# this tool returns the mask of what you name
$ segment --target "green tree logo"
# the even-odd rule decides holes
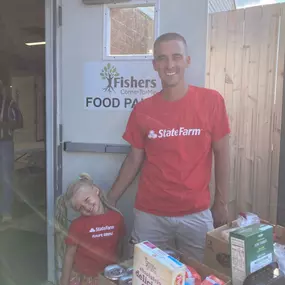
[[[111,93],[112,91],[115,92],[115,91],[112,85],[114,76],[115,77],[118,77],[120,75],[117,71],[115,66],[111,66],[111,65],[109,62],[102,70],[100,74],[102,79],[105,80],[107,80],[108,84],[103,90],[106,92],[107,91]]]

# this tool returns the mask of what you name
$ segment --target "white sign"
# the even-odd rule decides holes
[[[90,62],[85,65],[84,76],[84,105],[85,109],[108,110],[132,110],[135,104],[161,90],[161,84],[158,75],[153,69],[152,63],[150,61],[142,62],[117,62]]]

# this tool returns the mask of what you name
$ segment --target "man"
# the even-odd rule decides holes
[[[0,183],[1,191],[0,208],[1,222],[9,222],[12,218],[11,212],[14,194],[13,193],[13,183],[14,161],[14,151],[13,134],[14,130],[18,129],[23,127],[23,118],[21,113],[16,103],[13,99],[11,95],[5,89],[1,81],[0,82]]]
[[[187,85],[185,78],[185,72],[190,64],[190,57],[187,53],[187,43],[181,35],[174,33],[167,33],[159,37],[154,44],[154,52],[153,67],[158,73],[162,83],[162,91],[137,104],[131,114],[123,138],[131,144],[131,149],[108,196],[109,201],[114,205],[134,179],[141,167],[141,175],[135,205],[135,218],[132,239],[134,243],[148,240],[162,248],[175,245],[180,252],[202,261],[204,250],[206,233],[213,228],[213,219],[216,227],[226,223],[228,214],[227,209],[228,176],[229,166],[229,125],[224,100],[218,92],[211,90]],[[211,175],[212,159],[212,151],[215,158],[215,174],[216,188],[213,206],[211,214],[209,184]]]

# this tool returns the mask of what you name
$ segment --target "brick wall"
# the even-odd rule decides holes
[[[111,54],[146,54],[152,47],[154,39],[154,21],[145,14],[136,8],[123,8],[119,9],[110,9],[111,23]]]

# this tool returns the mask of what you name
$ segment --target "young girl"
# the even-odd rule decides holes
[[[108,205],[105,197],[102,192],[93,182],[91,178],[88,174],[81,174],[80,179],[69,186],[67,191],[63,197],[65,202],[69,202],[74,210],[80,212],[81,216],[72,221],[68,231],[68,235],[65,240],[66,248],[61,279],[61,285],[98,285],[97,275],[103,271],[106,266],[118,262],[118,257],[121,246],[120,245],[125,233],[124,222],[121,213],[116,209]]]

